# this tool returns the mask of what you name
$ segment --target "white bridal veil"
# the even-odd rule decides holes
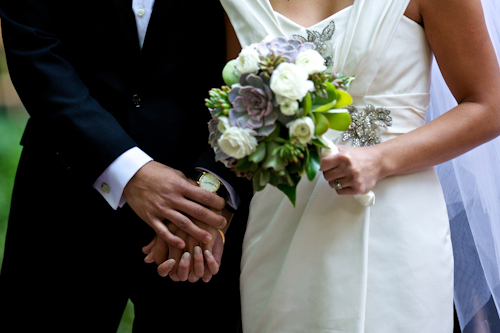
[[[444,190],[450,222],[455,261],[455,304],[461,328],[475,327],[474,332],[493,332],[492,327],[499,327],[498,318],[500,307],[500,138],[497,138],[453,160],[438,166],[438,174]],[[428,120],[434,119],[457,104],[446,85],[434,60],[433,66],[431,93],[431,106],[428,113]],[[500,55],[500,0],[482,0],[483,8],[488,28],[498,59]],[[481,124],[470,123],[470,131],[481,131]]]

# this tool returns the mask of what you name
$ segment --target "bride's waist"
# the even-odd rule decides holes
[[[378,137],[381,142],[386,141],[395,137],[409,132],[425,124],[427,109],[430,103],[430,94],[426,93],[411,93],[413,94],[379,95],[353,96],[353,101],[351,111],[357,114],[351,114],[352,121],[350,129],[340,136],[336,142],[338,143],[351,144],[353,139],[371,133],[373,138]],[[339,135],[332,132],[327,134],[329,137]],[[359,121],[364,118],[369,119],[370,123]]]
[[[407,93],[405,94],[394,94],[372,95],[366,95],[360,96],[352,95],[353,101],[353,106],[363,106],[368,104],[372,104],[376,107],[396,108],[410,108],[418,110],[424,114],[423,116],[425,119],[425,113],[430,103],[430,93]]]

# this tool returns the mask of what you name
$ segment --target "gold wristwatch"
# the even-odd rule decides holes
[[[198,185],[202,188],[203,188],[213,193],[217,193],[217,192],[221,187],[221,183],[219,179],[215,176],[212,174],[208,172],[201,172],[196,180]]]
[[[216,176],[209,172],[199,172],[194,178],[199,186],[213,193],[218,195],[227,201],[229,198],[229,194],[225,187],[221,182]]]
[[[198,176],[196,181],[199,186],[209,191],[222,197],[227,201],[228,195],[227,191],[218,178],[212,174],[208,172],[201,172]],[[218,230],[222,238],[223,244],[225,244],[225,237],[224,233],[220,228]],[[219,191],[219,193],[216,192]]]

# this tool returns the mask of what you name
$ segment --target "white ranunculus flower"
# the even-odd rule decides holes
[[[243,48],[236,60],[235,69],[235,74],[239,76],[243,74],[252,73],[256,74],[259,69],[260,56],[253,45],[246,46],[248,47]]]
[[[229,120],[227,116],[220,116],[218,117],[219,123],[217,124],[217,128],[220,133],[224,133],[231,125],[230,126]]]
[[[314,137],[315,126],[313,120],[309,117],[303,117],[290,122],[286,125],[289,129],[289,133],[290,137],[294,136],[298,138],[298,140],[303,144],[309,144]]]
[[[272,40],[276,37],[271,34],[267,35],[261,42],[261,43],[265,43],[264,44],[272,41]]]
[[[300,53],[295,60],[295,64],[305,70],[308,74],[312,74],[325,71],[326,70],[325,61],[321,54],[315,50],[311,49]]]
[[[299,108],[299,103],[297,100],[293,100],[279,95],[276,95],[276,99],[280,107],[282,114],[286,115],[287,116],[294,116]]]
[[[218,141],[218,144],[222,151],[228,155],[237,159],[239,159],[249,155],[255,151],[258,145],[256,137],[257,133],[253,130],[249,129],[242,129],[234,126],[234,127],[225,128],[226,130],[221,136]]]
[[[274,71],[271,77],[270,84],[270,88],[276,95],[280,95],[289,99],[301,101],[308,91],[314,90],[314,85],[312,81],[308,80],[308,73],[300,67],[291,63],[281,63]]]

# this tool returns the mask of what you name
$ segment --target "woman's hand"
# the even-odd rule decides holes
[[[158,266],[158,274],[163,277],[169,276],[175,282],[182,281],[197,282],[200,278],[205,282],[209,282],[213,276],[218,273],[221,262],[223,250],[223,245],[221,236],[218,230],[195,220],[195,222],[199,227],[208,231],[212,236],[212,241],[207,244],[202,244],[172,223],[168,222],[166,224],[170,232],[176,236],[184,240],[186,244],[186,250],[181,250],[167,243],[161,238],[156,236],[147,246],[143,247],[143,252],[147,255],[145,259],[146,264],[155,262]]]
[[[359,147],[343,146],[338,146],[339,153],[328,156],[322,158],[320,171],[322,171],[325,178],[329,183],[331,187],[335,189],[339,195],[349,195],[365,193],[373,188],[379,179],[383,178],[381,158],[379,151],[376,147]],[[337,179],[341,186],[336,185]]]

